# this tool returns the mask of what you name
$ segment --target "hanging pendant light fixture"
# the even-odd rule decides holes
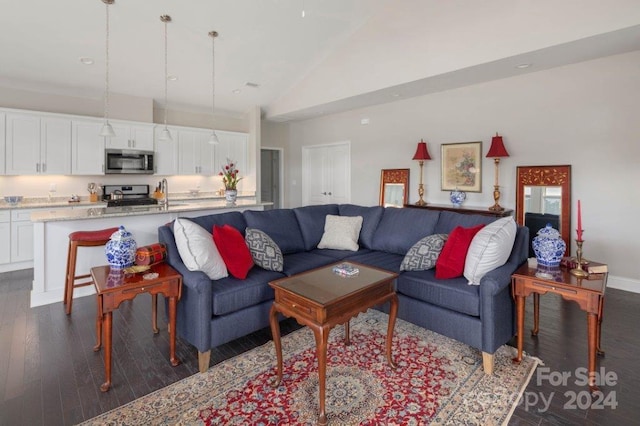
[[[105,60],[106,65],[105,80],[104,107],[104,123],[99,135],[105,137],[114,137],[115,133],[112,127],[109,122],[108,118],[109,96],[109,24],[109,5],[113,4],[115,0],[101,0],[106,6],[106,37]]]
[[[215,131],[215,116],[214,118],[215,110],[215,39],[218,35],[218,32],[214,31],[210,31],[208,34],[212,39],[212,132],[210,137],[209,144],[215,145],[219,144],[218,136]]]
[[[168,81],[168,70],[167,59],[168,55],[167,42],[167,24],[172,21],[170,15],[163,15],[159,18],[164,24],[164,127],[159,137],[159,141],[173,141],[170,131],[167,127],[168,101],[167,89]]]

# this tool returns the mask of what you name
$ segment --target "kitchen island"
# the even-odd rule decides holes
[[[34,226],[34,277],[31,295],[31,307],[63,301],[68,242],[68,234],[79,230],[86,231],[122,226],[132,233],[138,246],[148,245],[158,241],[157,228],[180,217],[193,217],[210,214],[217,214],[231,211],[262,210],[272,203],[259,203],[254,200],[238,199],[235,204],[229,204],[222,200],[193,200],[169,201],[168,206],[155,205],[147,206],[77,208],[71,209],[41,210],[32,214],[31,219]],[[83,247],[78,250],[76,271],[78,275],[89,271],[91,267],[107,264],[103,245],[98,247]],[[74,289],[74,298],[96,293],[92,286]]]

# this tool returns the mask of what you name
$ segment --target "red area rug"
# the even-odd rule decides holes
[[[399,368],[394,370],[388,367],[385,356],[387,315],[374,310],[370,310],[351,321],[351,346],[344,346],[343,326],[333,329],[329,339],[326,407],[329,424],[344,425],[505,424],[510,417],[537,364],[537,359],[526,357],[519,366],[510,362],[515,349],[505,346],[496,351],[494,375],[488,376],[482,371],[482,353],[468,346],[401,320],[396,323],[393,345],[393,357]],[[282,425],[315,424],[318,411],[318,380],[314,338],[310,330],[303,328],[283,338],[284,374],[282,383],[275,389],[271,384],[276,374],[274,346],[271,342],[210,368],[208,372],[193,376],[90,420],[85,424],[128,424]]]

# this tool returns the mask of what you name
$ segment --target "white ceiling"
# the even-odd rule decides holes
[[[169,84],[169,108],[208,111],[211,107],[211,38],[206,34],[213,29],[221,33],[216,42],[216,112],[241,114],[257,104],[265,111],[267,118],[282,121],[302,118],[414,96],[632,50],[640,49],[640,10],[634,0],[612,0],[619,8],[604,2],[603,8],[618,16],[603,16],[597,8],[600,0],[581,0],[594,10],[575,13],[576,1],[555,13],[575,19],[569,29],[526,27],[527,22],[536,25],[550,19],[542,13],[529,15],[530,3],[499,0],[481,4],[462,1],[386,0],[116,0],[111,7],[110,84],[112,92],[152,99],[162,105],[164,94],[164,25],[158,17],[169,14],[174,22],[168,24],[168,73],[179,78]],[[0,85],[15,88],[99,99],[104,91],[105,5],[101,0],[23,0],[6,3],[0,16]],[[474,22],[489,23],[483,13],[493,16],[507,10],[523,19],[512,27],[505,24],[500,36],[515,42],[500,52],[500,47],[485,43],[484,50],[496,49],[496,55],[478,56],[475,48],[465,54],[470,59],[442,67],[432,59],[433,69],[411,69],[416,57],[410,53],[424,46],[412,44],[430,29],[457,32]],[[342,69],[344,88],[334,95],[331,80],[323,81],[323,76],[336,71],[335,63],[349,64],[351,59],[366,70],[354,76]],[[400,53],[391,66],[416,72],[405,74],[399,71],[394,81],[384,59]],[[538,0],[536,7],[559,8],[555,0]],[[80,63],[79,57],[93,57],[96,64],[88,66]],[[513,66],[525,62],[533,62],[534,66],[524,71]],[[546,37],[522,37],[542,30]],[[246,87],[245,82],[259,83],[259,88]],[[630,13],[634,1],[638,10]],[[360,89],[358,80],[368,83]],[[405,48],[408,53],[403,61],[402,53]],[[477,38],[485,35],[481,33],[470,35]]]

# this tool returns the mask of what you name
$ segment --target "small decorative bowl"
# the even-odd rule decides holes
[[[4,199],[8,204],[15,205],[22,201],[23,197],[24,196],[5,196]]]

